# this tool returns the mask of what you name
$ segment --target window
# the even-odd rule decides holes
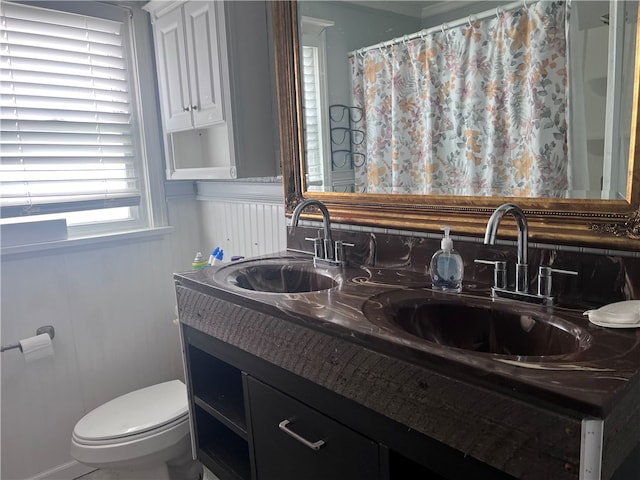
[[[307,167],[307,187],[309,191],[318,190],[322,191],[324,183],[323,154],[322,108],[321,103],[322,97],[318,72],[318,47],[302,46],[303,66],[303,75],[302,75],[304,91],[303,98],[304,111],[305,155]]]
[[[334,24],[329,21],[303,16],[301,20],[302,30],[302,76],[305,142],[306,178],[306,188],[310,191],[323,191],[327,185],[330,185],[330,169],[324,160],[329,150],[327,146],[328,138],[327,95],[325,77],[326,73],[325,66],[326,47],[324,29]]]
[[[91,15],[73,13],[2,1],[0,16],[2,63],[1,73],[0,202],[2,224],[64,217],[72,233],[80,233],[127,230],[149,225],[144,146],[137,118],[137,73],[134,63],[135,53],[130,9],[93,2],[80,2],[83,8],[91,8]]]

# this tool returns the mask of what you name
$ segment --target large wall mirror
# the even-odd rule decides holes
[[[288,213],[304,198],[317,197],[327,204],[334,220],[364,225],[434,231],[447,222],[456,233],[481,234],[491,210],[509,200],[527,211],[533,240],[640,249],[640,164],[636,139],[638,96],[638,2],[526,0],[517,2],[485,1],[306,1],[273,3],[284,182]]]

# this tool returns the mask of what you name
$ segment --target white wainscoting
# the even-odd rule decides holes
[[[203,235],[202,254],[209,254],[214,247],[221,247],[224,251],[224,260],[229,261],[232,256],[250,257],[278,252],[286,249],[286,227],[282,188],[281,184],[263,184],[247,182],[222,183],[218,182],[198,182],[197,195],[201,216]]]

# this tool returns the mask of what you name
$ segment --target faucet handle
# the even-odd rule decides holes
[[[313,243],[314,255],[315,258],[324,258],[324,250],[323,239],[319,237],[306,237],[305,240],[314,242]]]
[[[506,261],[495,261],[480,259],[475,259],[473,263],[481,264],[494,265],[494,288],[507,289]]]
[[[578,275],[578,271],[558,269],[552,268],[548,266],[539,266],[538,273],[538,296],[551,297],[552,285],[552,274],[557,273],[576,276]]]
[[[334,260],[339,263],[346,263],[346,256],[345,247],[354,247],[355,244],[342,241],[338,240],[339,241],[335,241],[335,251]]]

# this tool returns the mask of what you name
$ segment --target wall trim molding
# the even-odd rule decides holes
[[[164,181],[164,188],[165,198],[168,200],[183,198],[188,198],[195,199],[196,195],[196,189],[194,181],[177,181],[174,180],[170,181]]]
[[[204,201],[208,201],[234,203],[260,203],[267,204],[284,205],[284,194],[282,182],[274,182],[270,183],[262,182],[240,181],[196,181],[197,200]]]
[[[56,254],[69,250],[77,251],[81,249],[108,248],[129,243],[141,241],[152,241],[161,239],[165,236],[173,233],[175,227],[169,226],[148,228],[130,231],[109,233],[95,236],[70,238],[64,240],[3,247],[0,248],[0,261],[10,260],[18,260],[35,255]]]

